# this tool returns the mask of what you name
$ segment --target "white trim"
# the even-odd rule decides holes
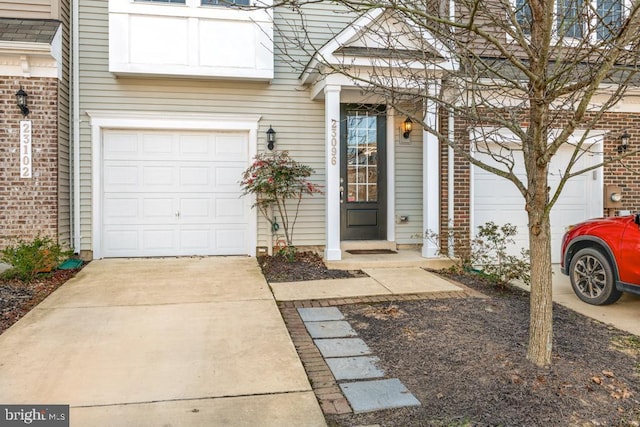
[[[440,233],[440,145],[437,136],[425,130],[423,132],[423,228],[422,232],[431,231],[436,233]],[[433,99],[440,89],[440,80],[434,80],[429,86],[429,95],[432,98],[426,101],[425,110],[425,123],[433,129],[438,129],[438,110],[437,105]],[[422,256],[427,258],[438,257],[438,248],[435,242],[426,238],[423,233],[423,239]]]
[[[325,236],[326,240],[324,256],[326,260],[341,260],[340,233],[341,226],[340,217],[341,204],[340,195],[340,159],[341,153],[340,120],[340,97],[341,87],[336,85],[324,87],[325,103],[325,153],[326,175],[326,225]]]
[[[92,241],[93,259],[102,259],[102,193],[102,139],[104,129],[142,129],[165,130],[200,130],[217,131],[224,130],[247,131],[249,135],[249,160],[254,157],[257,151],[257,133],[260,115],[251,115],[239,118],[238,116],[223,114],[196,114],[172,112],[149,112],[97,110],[87,112],[90,120],[92,148]],[[257,213],[253,208],[250,217],[248,233],[247,252],[250,256],[256,256],[257,234]],[[247,197],[247,205],[251,205],[252,201]]]
[[[80,172],[80,93],[79,77],[80,75],[79,56],[80,45],[79,40],[79,0],[72,0],[72,44],[71,53],[72,57],[71,82],[71,94],[72,98],[70,104],[72,121],[70,124],[70,131],[73,139],[72,152],[72,169],[73,179],[71,189],[73,195],[70,199],[72,216],[72,224],[73,246],[75,252],[80,255],[81,247],[81,194],[80,187],[81,183]]]
[[[396,239],[395,220],[395,179],[395,136],[396,132],[395,125],[395,110],[389,107],[387,110],[386,121],[386,156],[387,154],[386,170],[387,178],[386,182],[387,198],[387,240],[394,243]]]
[[[0,41],[0,74],[5,76],[53,78],[62,79],[62,43],[61,26],[59,26],[50,44],[46,43],[6,41]]]

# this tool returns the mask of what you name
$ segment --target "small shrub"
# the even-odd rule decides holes
[[[256,196],[256,201],[253,206],[257,208],[270,224],[274,234],[280,227],[272,213],[279,214],[285,237],[285,247],[278,250],[289,259],[293,260],[295,256],[295,249],[293,241],[294,231],[303,195],[322,194],[321,187],[307,180],[315,172],[311,167],[293,160],[286,151],[263,153],[256,155],[254,161],[249,168],[244,171],[240,183],[244,195],[252,194]]]
[[[448,236],[449,243],[453,242],[454,247],[453,270],[462,273],[476,272],[490,282],[497,285],[505,285],[514,280],[520,280],[526,285],[530,285],[530,259],[528,250],[522,249],[518,256],[510,255],[508,251],[509,246],[515,243],[513,238],[517,233],[517,227],[510,224],[499,226],[492,222],[488,222],[478,227],[478,234],[468,244],[464,244],[465,240],[460,238],[460,233],[450,229]],[[441,237],[432,231],[426,231],[426,238],[436,243],[437,247],[441,248]]]
[[[18,240],[15,245],[9,246],[0,252],[0,261],[9,264],[12,268],[3,274],[3,278],[16,278],[25,282],[29,282],[33,280],[39,272],[51,271],[65,259],[74,253],[70,250],[65,250],[58,244],[48,237],[37,236],[32,241]]]

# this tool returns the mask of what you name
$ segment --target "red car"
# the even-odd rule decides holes
[[[627,216],[593,219],[573,226],[563,235],[562,246],[561,272],[569,276],[573,290],[582,301],[595,305],[604,305],[616,302],[624,291],[640,295],[640,214]]]

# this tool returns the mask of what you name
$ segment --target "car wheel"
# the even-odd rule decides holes
[[[594,305],[605,305],[614,303],[621,297],[622,292],[616,289],[612,267],[607,259],[601,252],[596,249],[590,248],[584,248],[577,252],[572,258],[569,269],[569,275],[573,290],[580,299],[585,302]]]

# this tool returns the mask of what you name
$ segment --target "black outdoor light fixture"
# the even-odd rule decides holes
[[[266,132],[267,147],[270,151],[274,149],[274,145],[276,141],[276,133],[270,125],[269,129]]]
[[[403,122],[402,126],[403,138],[408,139],[412,130],[412,126],[413,122],[412,121],[408,116],[404,122]]]
[[[20,109],[23,116],[24,117],[25,117],[29,114],[29,110],[27,106],[27,99],[28,95],[20,86],[20,88],[16,93],[15,95],[17,104]]]
[[[627,131],[628,130],[624,130],[623,134],[619,138],[621,143],[619,144],[617,148],[618,153],[622,153],[627,151],[629,144],[630,136]]]

